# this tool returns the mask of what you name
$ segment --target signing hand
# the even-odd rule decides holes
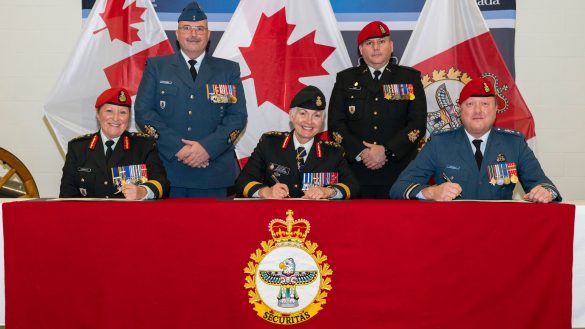
[[[270,187],[265,187],[259,190],[259,195],[261,198],[276,199],[280,199],[285,198],[289,196],[289,192],[288,187],[286,184],[278,183]]]
[[[446,182],[439,185],[435,185],[427,187],[421,191],[426,200],[445,201],[450,201],[456,198],[461,194],[462,190],[461,186],[456,183]]]

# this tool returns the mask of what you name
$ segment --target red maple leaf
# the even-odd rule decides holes
[[[296,26],[286,21],[285,7],[268,18],[264,13],[261,17],[255,33],[249,47],[240,47],[241,52],[251,72],[249,76],[243,77],[242,80],[253,77],[256,93],[258,107],[267,101],[275,105],[287,113],[293,96],[305,86],[298,79],[302,77],[325,75],[329,74],[321,65],[335,50],[334,47],[314,43],[315,30],[290,45],[286,42]]]
[[[100,14],[106,25],[106,27],[93,32],[95,34],[105,29],[108,29],[111,41],[117,39],[130,45],[134,42],[141,40],[138,35],[138,29],[129,25],[142,22],[141,16],[147,8],[139,7],[134,2],[125,8],[123,8],[125,1],[123,0],[108,0],[104,12]]]

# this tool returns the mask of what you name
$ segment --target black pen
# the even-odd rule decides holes
[[[453,182],[443,171],[442,176],[442,178],[446,181],[450,183],[454,183]],[[462,193],[458,193],[460,194],[455,198],[460,198],[462,195]]]

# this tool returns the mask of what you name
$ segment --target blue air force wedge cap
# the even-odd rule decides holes
[[[187,5],[182,11],[178,19],[178,21],[192,21],[192,22],[204,20],[208,18],[197,2],[193,1],[187,4]]]
[[[324,110],[326,106],[325,96],[317,87],[309,85],[305,87],[298,92],[293,98],[290,105],[290,108],[300,107],[306,109],[320,111]]]

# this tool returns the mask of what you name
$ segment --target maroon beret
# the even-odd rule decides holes
[[[106,103],[111,104],[122,106],[131,107],[132,105],[132,101],[129,92],[125,88],[119,87],[115,87],[108,89],[101,94],[97,99],[95,105],[96,109],[98,109]]]
[[[471,97],[486,97],[495,96],[495,90],[493,85],[489,78],[477,78],[467,83],[461,91],[458,103],[461,104],[466,100]]]
[[[359,32],[358,37],[358,45],[362,44],[365,40],[372,38],[378,38],[388,36],[391,34],[387,25],[380,21],[374,21],[369,23]]]

